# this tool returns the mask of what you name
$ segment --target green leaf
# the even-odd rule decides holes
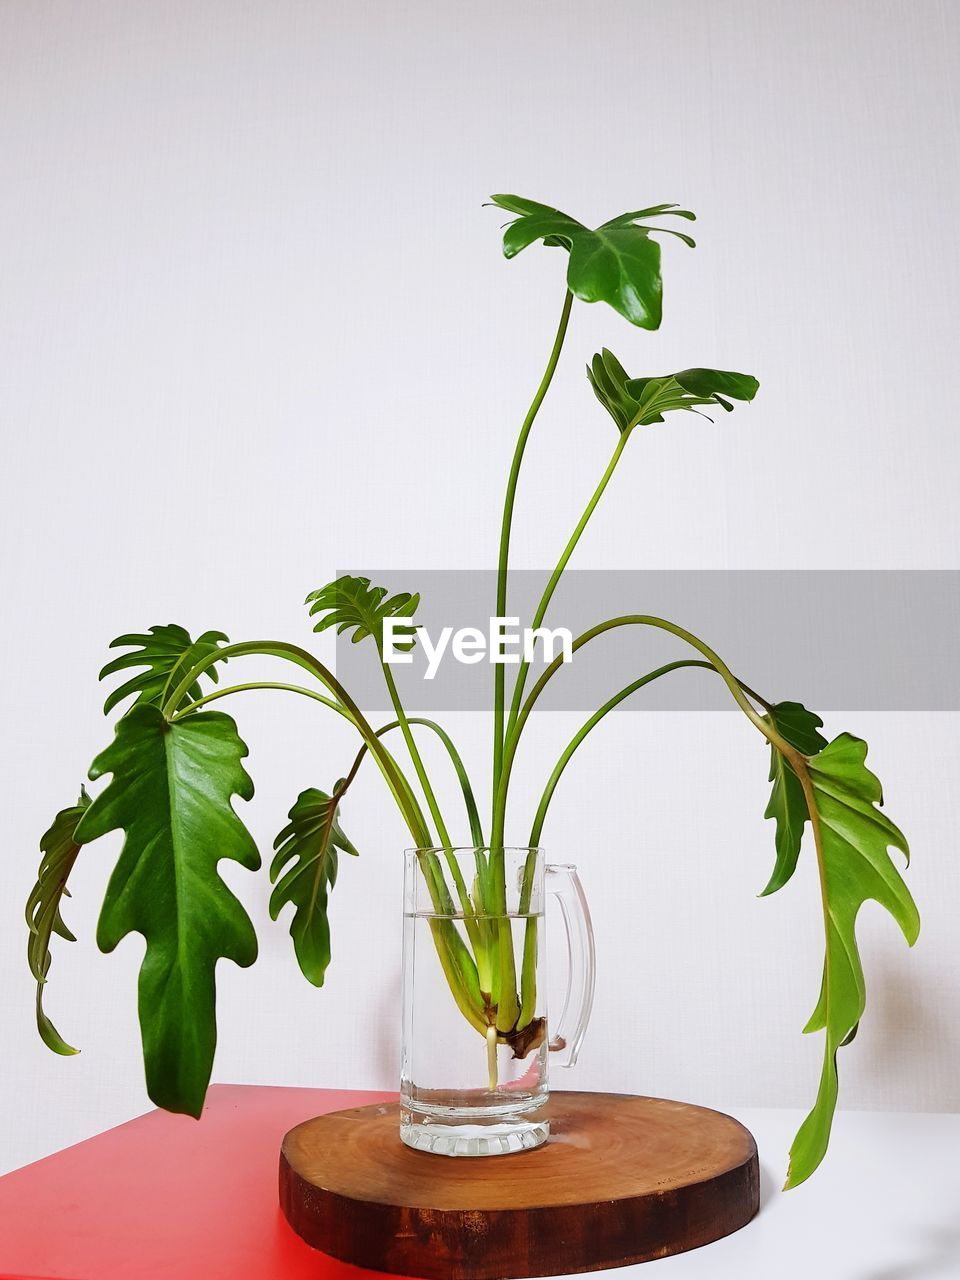
[[[66,1056],[79,1052],[63,1039],[45,1013],[42,1006],[43,989],[48,977],[51,960],[49,945],[53,933],[68,941],[76,940],[63,921],[61,914],[62,897],[70,895],[66,885],[80,849],[75,836],[77,825],[90,804],[86,791],[82,788],[76,804],[58,812],[49,828],[39,841],[42,855],[37,881],[27,901],[26,918],[30,932],[28,942],[28,964],[37,984],[36,1011],[38,1031],[45,1044],[56,1053]]]
[[[254,842],[231,806],[233,794],[250,800],[254,785],[240,762],[248,753],[230,716],[217,712],[195,713],[170,724],[153,704],[134,706],[117,724],[115,740],[91,765],[90,778],[111,774],[111,781],[91,805],[78,826],[75,839],[82,844],[118,828],[126,831],[121,855],[109,881],[97,931],[99,948],[108,953],[131,931],[142,934],[147,944],[139,979],[139,1008],[148,1092],[158,1107],[200,1116],[216,1046],[215,965],[223,957],[246,968],[256,959],[257,945],[253,927],[242,906],[217,873],[220,859],[231,859],[254,871],[260,862]]]
[[[879,902],[894,918],[911,946],[919,934],[919,913],[907,887],[887,852],[895,847],[909,860],[907,841],[900,830],[880,811],[881,789],[878,779],[865,766],[866,742],[844,733],[808,760],[801,757],[795,763],[806,773],[812,801],[811,822],[814,833],[822,883],[826,940],[824,967],[820,999],[804,1032],[825,1030],[824,1061],[817,1101],[799,1130],[792,1146],[786,1188],[794,1187],[813,1174],[826,1152],[838,1096],[837,1051],[854,1037],[865,1008],[866,989],[854,928],[861,905],[870,899]]]
[[[666,203],[621,215],[592,230],[558,209],[516,196],[500,194],[490,198],[493,204],[517,216],[504,230],[503,246],[505,257],[511,258],[536,241],[565,248],[569,253],[567,280],[569,290],[584,302],[606,302],[633,324],[649,330],[658,329],[662,316],[662,282],[660,268],[660,246],[650,235],[668,234],[679,238],[690,247],[696,247],[692,238],[681,231],[642,225],[647,218],[662,215],[694,220],[695,214]]]
[[[556,214],[560,212],[551,206],[513,195],[503,194],[492,195],[488,203],[517,215]]]
[[[534,213],[519,219],[506,228],[503,241],[504,256],[510,259],[537,240],[541,240],[553,247],[564,247],[570,249],[579,232],[586,230],[574,221],[555,210],[544,213]]]
[[[696,215],[690,211],[681,209],[675,204],[668,203],[650,207],[642,210],[621,214],[605,223],[604,227],[611,227],[622,226],[637,221],[664,214],[683,218],[692,221],[696,221]]]
[[[303,791],[289,812],[289,822],[274,841],[275,856],[270,869],[270,879],[275,885],[269,904],[271,918],[275,921],[286,903],[293,903],[296,909],[289,927],[299,965],[305,977],[316,986],[322,986],[331,955],[328,913],[328,892],[335,885],[338,866],[338,850],[355,856],[357,852],[338,823],[338,804],[343,785],[343,779],[335,786],[333,797],[314,787]]]
[[[112,692],[104,703],[104,714],[108,714],[117,704],[135,694],[135,704],[146,703],[159,706],[167,689],[171,689],[197,663],[215,652],[228,639],[222,632],[206,631],[194,642],[185,629],[176,624],[151,626],[148,633],[122,635],[112,641],[110,648],[133,647],[133,651],[123,654],[107,663],[99,673],[99,679],[132,668],[144,668]],[[185,700],[196,701],[202,694],[200,686],[195,682],[185,694]],[[214,683],[219,678],[213,664],[206,672]]]
[[[587,367],[587,376],[599,401],[603,404],[621,432],[636,426],[663,422],[665,413],[673,411],[700,411],[701,406],[718,405],[728,412],[734,408],[723,397],[744,401],[752,401],[759,387],[757,379],[749,375],[727,371],[698,368],[656,377],[630,378],[612,352],[604,348]]]
[[[586,302],[605,301],[634,325],[650,330],[658,329],[662,318],[662,283],[660,271],[660,247],[644,227],[626,226],[600,230],[578,238],[572,245],[568,273],[568,287],[577,297]]]
[[[681,371],[673,376],[684,389],[691,394],[719,400],[721,395],[728,396],[733,399],[748,402],[753,400],[759,388],[758,380],[751,375],[712,369],[696,368]]]
[[[771,744],[771,761],[769,779],[773,784],[770,799],[763,817],[776,819],[776,861],[772,875],[761,896],[771,895],[788,882],[795,870],[800,850],[804,825],[810,819],[802,786],[793,768],[777,748]],[[821,718],[798,703],[784,702],[772,707],[766,718],[790,744],[807,756],[816,755],[828,742],[818,731],[822,724]]]
[[[386,618],[411,618],[420,603],[419,594],[400,593],[388,598],[386,587],[372,587],[368,578],[345,575],[308,595],[305,600],[310,606],[310,616],[322,615],[313,628],[318,633],[335,626],[339,635],[352,630],[352,642],[357,643],[371,635],[375,638],[381,653],[383,649],[383,625]],[[411,650],[415,644],[417,624],[396,626],[394,647],[402,653]]]

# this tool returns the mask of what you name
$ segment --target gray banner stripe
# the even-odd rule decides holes
[[[571,571],[564,576],[547,616],[546,626],[566,626],[576,635],[606,618],[633,612],[662,616],[687,628],[709,643],[738,675],[771,700],[797,699],[818,710],[960,711],[960,679],[957,674],[957,641],[960,634],[960,570],[808,571],[613,571]],[[693,656],[678,639],[652,629],[630,627],[602,637],[585,646],[550,683],[538,705],[544,709],[590,711],[647,670],[678,657]],[[382,570],[352,570],[393,591],[419,591],[423,600],[416,616],[435,640],[443,626],[488,628],[497,589],[494,571]],[[411,666],[393,667],[406,708],[424,712],[490,710],[494,670],[487,661],[471,666],[458,663],[448,651],[433,681],[424,679],[426,663],[419,643]],[[727,709],[730,704],[719,681],[708,672],[680,671],[659,680],[622,704],[622,709],[701,710]],[[363,708],[388,712],[390,705],[371,641],[356,646],[341,636],[336,649],[337,674]],[[529,623],[549,574],[541,571],[516,571],[511,576],[508,612]],[[517,667],[506,666],[508,690]]]

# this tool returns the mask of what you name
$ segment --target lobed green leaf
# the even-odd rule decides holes
[[[313,631],[320,632],[333,627],[339,635],[352,631],[352,643],[357,643],[369,636],[374,637],[381,652],[383,648],[383,623],[388,618],[412,618],[420,602],[419,594],[400,593],[388,598],[386,587],[371,586],[369,578],[344,575],[323,587],[308,594],[306,601],[310,606],[310,616],[320,615]],[[395,647],[401,651],[408,651],[415,646],[417,623],[395,627]]]
[[[110,693],[104,705],[104,715],[129,697],[134,696],[134,705],[143,704],[160,705],[166,693],[200,661],[216,652],[228,639],[222,632],[206,631],[195,642],[184,628],[176,624],[153,625],[147,633],[126,634],[113,640],[109,648],[132,648],[131,652],[124,653],[106,664],[99,673],[99,679],[133,668],[144,668]],[[193,683],[185,695],[185,700],[194,701],[201,697],[202,691],[198,683]],[[215,667],[211,664],[206,673],[214,683],[219,679]]]
[[[118,828],[126,832],[121,854],[109,881],[96,935],[99,947],[111,952],[128,933],[139,932],[147,942],[139,980],[139,1010],[148,1092],[158,1107],[200,1116],[216,1047],[215,970],[218,959],[227,958],[246,968],[257,958],[257,938],[245,910],[218,874],[218,861],[229,858],[254,871],[260,862],[254,842],[232,807],[233,795],[250,800],[254,787],[241,762],[248,752],[231,717],[218,712],[199,712],[169,723],[156,706],[141,702],[117,723],[115,740],[91,765],[90,778],[113,775],[81,819],[74,836],[80,845]]]
[[[773,872],[761,896],[768,896],[781,888],[790,880],[797,865],[805,822],[809,820],[808,808],[801,783],[792,766],[777,748],[771,744],[771,761],[769,779],[773,784],[770,800],[764,814],[764,818],[773,818],[776,823],[776,860]],[[823,723],[821,718],[798,703],[783,702],[772,707],[766,718],[790,744],[807,756],[815,755],[827,745],[827,740],[818,732]]]
[[[865,1008],[866,988],[856,937],[856,922],[861,905],[875,899],[894,917],[910,946],[917,940],[920,921],[915,902],[888,852],[895,847],[909,860],[908,845],[902,833],[878,807],[882,794],[878,778],[865,766],[867,743],[843,733],[810,758],[802,757],[794,761],[809,785],[808,812],[814,834],[821,879],[826,943],[820,996],[805,1032],[825,1030],[824,1061],[816,1103],[798,1132],[791,1148],[786,1188],[800,1184],[814,1172],[826,1154],[838,1096],[837,1052],[853,1040]],[[801,718],[801,730],[812,735],[816,727]]]
[[[662,215],[694,220],[695,214],[668,203],[619,215],[593,230],[556,208],[517,196],[499,194],[490,198],[493,204],[517,216],[504,230],[503,248],[506,258],[511,258],[536,241],[567,249],[569,256],[567,283],[570,292],[585,302],[605,302],[638,327],[657,330],[662,320],[662,290],[660,246],[650,235],[668,234],[679,238],[690,247],[696,247],[690,235],[671,229],[644,225],[645,219]]]
[[[69,896],[67,882],[81,847],[76,838],[76,829],[91,801],[82,787],[77,804],[59,811],[39,842],[42,855],[37,881],[27,901],[25,915],[29,927],[28,950],[28,964],[37,985],[36,1000],[36,1015],[38,1031],[45,1044],[54,1052],[68,1057],[79,1052],[63,1039],[43,1009],[43,990],[47,980],[51,962],[50,941],[54,934],[68,941],[77,940],[61,918],[62,897]]]
[[[291,902],[296,908],[289,927],[298,962],[305,977],[317,987],[322,986],[331,955],[328,909],[328,893],[335,885],[338,867],[338,851],[357,856],[357,851],[343,832],[338,819],[339,796],[343,783],[342,779],[335,787],[333,796],[314,788],[303,791],[289,812],[289,822],[274,840],[275,855],[270,870],[270,879],[275,886],[269,902],[270,917],[275,921],[284,907]]]
[[[673,411],[700,411],[701,406],[718,405],[726,411],[734,409],[727,398],[751,402],[760,385],[754,376],[735,372],[702,368],[683,370],[678,373],[656,377],[630,378],[613,353],[604,347],[587,367],[587,376],[597,398],[606,409],[622,433],[638,425],[650,425],[664,421],[664,414]]]

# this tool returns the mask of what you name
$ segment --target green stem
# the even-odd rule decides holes
[[[402,734],[440,838],[441,845],[445,848],[452,848],[452,844],[430,781],[415,741],[389,665],[381,658],[381,665],[386,683]]]
[[[670,662],[635,680],[610,699],[589,717],[565,747],[551,773],[542,793],[532,826],[529,841],[531,848],[538,845],[549,805],[561,777],[575,752],[587,736],[601,721],[601,720],[635,692],[662,676],[678,669],[687,668],[701,668],[714,670],[712,664],[703,659],[684,659]],[[521,912],[528,910],[530,890],[524,881],[524,894],[521,898]]]
[[[480,986],[476,967],[452,920],[433,917],[429,921],[436,951],[455,1002],[469,1023],[482,1035],[486,1036],[488,1025],[485,1002]]]
[[[631,423],[621,432],[609,462],[569,539],[547,583],[535,613],[532,625],[534,629],[541,626],[559,582],[580,540],[616,469],[635,424]],[[521,999],[517,1026],[522,1029],[533,1015],[531,1001],[535,999],[535,991],[531,988],[527,976],[536,961],[536,943],[535,922],[529,921],[525,937],[521,979]],[[520,664],[514,686],[506,733],[508,741],[519,717],[525,684],[530,664],[525,657]],[[529,856],[523,884],[532,883],[532,868],[534,855]],[[512,937],[504,942],[504,953],[509,949],[511,954],[505,959],[512,959]],[[496,848],[496,836],[491,842]],[[521,911],[528,909],[521,903]],[[526,996],[522,990],[527,987]]]
[[[511,464],[504,501],[499,549],[496,612],[498,617],[505,617],[507,604],[509,553],[513,513],[521,464],[531,429],[554,376],[567,331],[574,296],[566,290],[559,324],[546,369],[521,427]],[[512,936],[509,920],[501,919],[494,930],[496,937],[496,954],[493,969],[493,999],[497,1006],[497,1028],[504,1032],[513,1028],[519,1008],[517,998]],[[503,663],[495,663],[493,796],[495,804],[503,769],[504,747],[505,674]],[[499,839],[492,840],[489,855],[489,875],[485,878],[490,899],[483,904],[491,914],[506,910],[502,830]]]
[[[433,731],[446,749],[460,785],[473,844],[476,849],[481,849],[485,843],[478,809],[468,773],[461,757],[450,735],[436,722],[427,718],[410,716],[408,720],[408,725],[426,727]],[[387,733],[400,727],[401,721],[395,720],[376,730],[377,737],[382,737]],[[364,743],[360,749],[360,758],[366,753],[367,747]]]
[[[624,626],[648,626],[663,630],[678,637],[703,655],[724,681],[738,706],[764,737],[790,758],[796,753],[771,723],[755,710],[740,683],[720,657],[700,639],[676,624],[651,615],[624,615],[596,625],[576,638],[571,645],[574,653],[600,635]],[[505,806],[510,774],[524,726],[537,700],[549,681],[560,668],[563,658],[561,654],[545,668],[524,702],[513,729],[505,741],[503,767],[495,804],[491,844],[495,845],[503,839]]]
[[[633,693],[662,676],[677,669],[695,667],[714,669],[706,660],[688,659],[671,662],[635,680],[600,707],[580,728],[562,752],[547,781],[538,806],[529,837],[530,853],[525,864],[521,888],[519,911],[521,916],[528,913],[533,889],[536,853],[549,805],[559,781],[576,750],[602,719]],[[521,975],[520,1011],[517,1023],[517,1030],[525,1028],[535,1015],[536,1002],[537,920],[534,916],[526,921]]]
[[[418,848],[430,850],[432,843],[429,830],[409,783],[352,698],[329,669],[305,649],[284,642],[252,641],[223,647],[199,661],[184,677],[166,700],[163,713],[170,715],[192,685],[212,662],[240,656],[271,656],[290,661],[313,674],[335,697],[335,702],[297,686],[281,686],[292,691],[312,696],[345,717],[359,732],[385,779]],[[475,1028],[485,1035],[487,1023],[476,964],[450,918],[431,922],[439,960],[458,1006]],[[446,917],[453,913],[453,906],[435,855],[429,854],[427,879],[436,910]],[[184,709],[182,713],[234,690],[219,690]],[[273,686],[264,682],[237,686],[236,690]]]
[[[664,675],[681,668],[703,668],[722,674],[715,662],[704,659],[684,659],[668,663],[632,682],[605,703],[582,725],[561,754],[546,784],[532,825],[529,843],[532,849],[538,845],[549,805],[557,785],[572,756],[587,736],[605,716],[636,691]],[[521,999],[517,1027],[520,1031],[529,1024],[536,1012],[537,919],[529,918],[526,924],[521,975]],[[532,892],[535,855],[530,854],[525,865],[520,898],[520,914],[528,912]],[[772,705],[738,679],[739,689],[769,710]],[[691,643],[695,638],[688,633],[682,633]],[[679,635],[683,630],[678,628],[674,632]],[[668,629],[674,630],[672,624],[668,624]]]
[[[194,701],[170,716],[170,722],[174,723],[203,706],[219,699],[239,692],[261,690],[276,690],[293,692],[317,701],[349,719],[348,714],[340,704],[314,691],[300,686],[279,682],[249,682],[217,690]]]
[[[366,742],[378,764],[417,845],[430,844],[429,830],[408,785],[401,781],[400,771],[347,691],[328,668],[306,650],[289,643],[265,640],[229,645],[214,651],[199,661],[184,676],[165,702],[162,712],[169,717],[192,685],[211,663],[233,657],[248,656],[273,656],[291,662],[310,672],[330,691]]]
[[[451,737],[437,722],[421,717],[408,717],[408,724],[430,728],[441,741],[447,751],[460,784],[473,843],[478,849],[484,845],[484,838],[478,809],[468,773],[461,757]],[[171,716],[171,722],[175,722],[204,706],[221,698],[245,691],[270,690],[286,691],[298,694],[316,701],[350,720],[349,713],[338,703],[312,690],[299,686],[281,682],[267,682],[260,681],[240,684],[217,690],[194,701]],[[376,736],[381,739],[387,732],[400,727],[400,721],[396,720],[376,730]],[[362,760],[368,749],[364,741],[358,755],[358,760]]]
[[[436,826],[446,861],[463,911],[465,926],[481,972],[481,989],[489,990],[489,971],[485,961],[485,951],[477,924],[473,918],[474,908],[458,862],[456,853],[445,824],[428,775],[415,741],[390,668],[381,657],[381,665],[402,734]]]
[[[522,425],[513,456],[504,501],[499,549],[497,591],[497,617],[505,616],[507,597],[509,550],[513,512],[520,469],[527,441],[535,419],[552,381],[564,342],[574,296],[567,290],[565,294],[561,318],[545,372]],[[498,785],[502,766],[504,738],[505,675],[503,663],[496,663],[495,669],[494,716],[494,755],[493,780],[494,794]]]
[[[478,809],[468,773],[461,757],[449,734],[436,722],[422,717],[409,717],[409,724],[427,727],[433,731],[446,749],[460,785],[473,845],[478,850],[484,846],[484,837]],[[394,728],[398,722],[394,722]]]
[[[477,891],[474,896],[473,909],[478,911],[487,898],[487,868],[483,852],[484,836],[477,806],[469,776],[459,753],[449,734],[437,722],[421,717],[408,717],[408,723],[429,728],[436,734],[447,751],[461,787],[474,849],[477,871]],[[489,944],[486,940],[487,924],[481,919],[478,923],[481,935],[478,954],[478,964],[483,970],[480,976],[484,991],[488,993],[492,990],[489,959],[481,960],[481,956],[488,958],[490,954]],[[400,726],[400,721],[396,720],[376,731],[378,738]],[[367,749],[365,743],[360,750],[360,759]]]
[[[240,692],[261,690],[286,691],[301,695],[318,702],[339,714],[353,724],[351,715],[341,704],[312,690],[282,682],[257,681],[240,684],[212,692],[187,705],[171,716],[171,724],[217,700]],[[451,738],[436,722],[421,718],[411,718],[409,722],[431,728],[440,738],[449,753],[462,788],[472,837],[476,845],[482,845],[483,837],[475,800],[469,778],[462,760]],[[411,788],[394,761],[394,767],[403,784],[403,789],[412,806],[417,803]],[[364,740],[357,755],[350,776],[357,770],[369,748]],[[399,720],[375,730],[377,738],[383,737],[388,731],[400,727]],[[414,839],[418,838],[417,832],[412,832]]]
[[[532,625],[535,630],[541,625],[562,575],[619,462],[633,428],[632,425],[620,433],[617,445],[603,474],[566,545],[562,554],[548,581],[536,611]],[[518,669],[506,731],[508,736],[515,725],[521,707],[524,687],[530,663],[524,659]]]

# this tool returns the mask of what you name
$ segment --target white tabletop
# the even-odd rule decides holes
[[[761,1166],[761,1207],[758,1216],[745,1229],[699,1250],[616,1272],[620,1275],[633,1274],[648,1280],[839,1280],[960,1280],[960,1115],[845,1112],[838,1114],[826,1161],[808,1182],[785,1194],[781,1189],[789,1146],[804,1113],[785,1110],[745,1109],[732,1112],[756,1136]]]

